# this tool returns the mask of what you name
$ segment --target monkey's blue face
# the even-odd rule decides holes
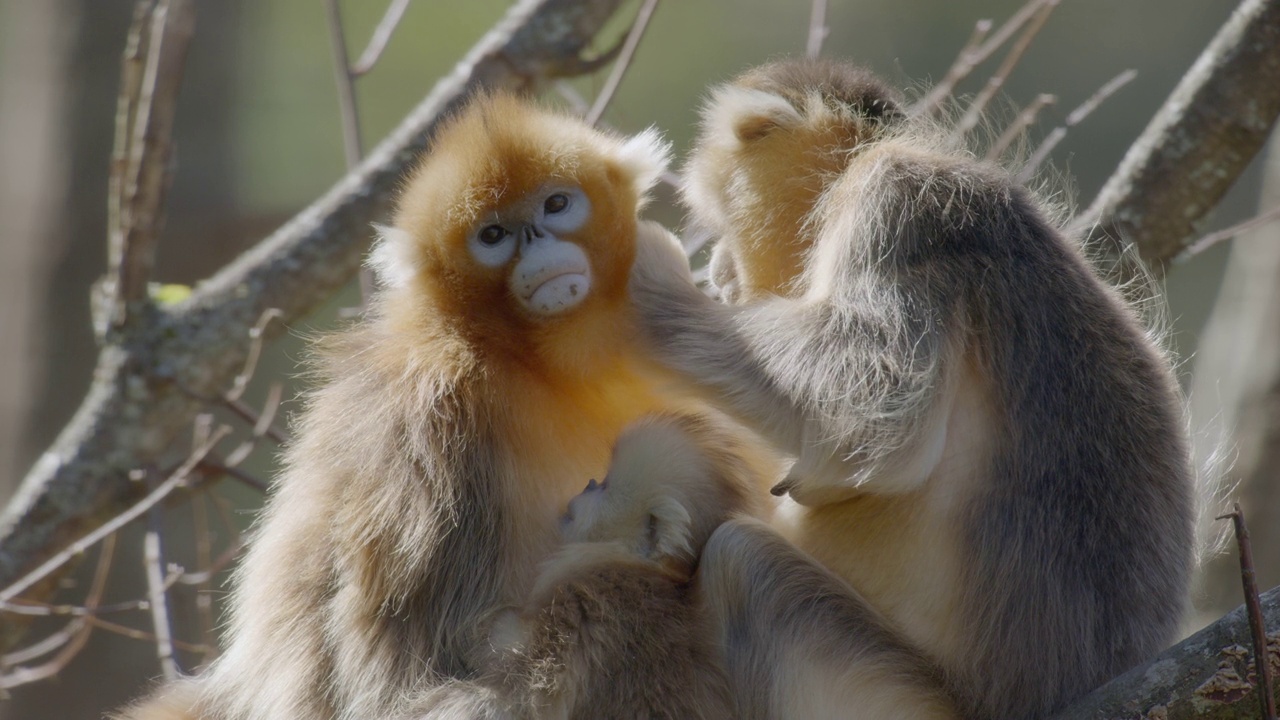
[[[507,282],[510,292],[522,308],[536,316],[554,316],[578,306],[590,293],[592,278],[590,262],[582,247],[570,238],[586,225],[591,215],[591,203],[581,188],[569,184],[549,183],[533,193],[488,214],[480,220],[468,235],[467,248],[473,260],[487,268],[503,268],[509,271]]]

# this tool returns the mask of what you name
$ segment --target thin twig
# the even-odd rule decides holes
[[[145,299],[163,219],[164,201],[171,181],[172,131],[185,59],[194,29],[194,6],[191,0],[161,0],[155,4],[139,2],[123,63],[123,80],[119,97],[109,194],[108,271],[101,311],[107,315],[96,319],[103,334],[109,329],[121,327],[127,319],[128,304]]]
[[[44,664],[31,668],[20,668],[0,676],[0,689],[6,689],[56,676],[84,648],[92,632],[92,626],[89,615],[71,621],[58,633],[24,650],[5,655],[0,662],[6,669],[12,665],[42,656],[60,647],[57,655]],[[114,556],[116,536],[113,532],[104,541],[100,549],[97,563],[91,584],[85,600],[85,608],[90,615],[98,606],[104,593]]]
[[[339,104],[345,156],[348,170],[358,165],[363,155],[359,118],[356,102],[354,83],[350,67],[345,37],[338,0],[325,0],[327,20],[334,66],[334,74]]]
[[[62,648],[78,636],[85,627],[86,621],[82,618],[76,618],[66,623],[61,629],[30,645],[0,656],[0,668],[7,669],[41,658]],[[2,678],[0,678],[0,687],[9,687]]]
[[[208,473],[225,475],[234,479],[249,487],[264,493],[269,492],[269,483],[258,478],[236,467],[223,464],[211,459],[200,462],[199,469]]]
[[[976,23],[974,32],[940,82],[910,110],[912,114],[929,115],[942,105],[946,98],[953,94],[958,83],[962,81],[980,64],[1001,47],[1039,11],[1044,0],[1029,0],[1003,24],[987,42],[983,43],[992,25],[991,20],[980,20]]]
[[[1068,129],[1077,125],[1090,115],[1093,111],[1120,89],[1137,77],[1137,70],[1128,69],[1115,76],[1101,87],[1082,104],[1069,113],[1063,125],[1056,127],[1034,151],[1017,175],[1017,182],[1024,183],[1028,181],[1068,133]]]
[[[593,125],[599,122],[612,99],[633,59],[634,55],[658,4],[658,0],[646,0],[638,12],[635,20],[622,45],[614,66],[601,91],[585,117],[586,122]]]
[[[232,382],[232,389],[225,395],[229,399],[239,399],[243,394],[254,374],[261,355],[266,329],[270,322],[283,317],[283,313],[279,309],[272,307],[262,312],[248,334],[250,340],[249,349],[240,373],[236,375]]]
[[[156,505],[148,511],[148,526],[144,537],[143,556],[148,592],[148,598],[153,624],[157,655],[163,676],[170,681],[178,676],[178,669],[175,658],[164,578],[161,538],[163,527],[163,511],[161,505]]]
[[[1262,720],[1277,720],[1276,707],[1270,668],[1268,643],[1256,578],[1250,538],[1240,503],[1235,503],[1232,512],[1216,519],[1232,519],[1239,551],[1239,558],[1246,611],[1252,638],[1256,679],[1255,689],[1259,696],[1261,715]]]
[[[1182,262],[1200,253],[1221,242],[1239,235],[1243,233],[1275,222],[1280,219],[1280,206],[1233,226],[1205,235],[1191,244],[1183,251],[1175,257],[1174,262]]]
[[[1027,107],[1022,110],[991,146],[986,155],[986,161],[997,161],[1019,136],[1029,127],[1034,124],[1040,111],[1057,102],[1057,97],[1051,94],[1039,94]]]
[[[255,411],[248,405],[242,401],[223,398],[222,402],[227,408],[247,422],[253,425],[256,433],[256,429],[261,422],[263,416]],[[287,432],[273,425],[268,427],[262,435],[270,439],[279,445],[289,444],[291,437]]]
[[[59,616],[82,617],[89,615],[95,615],[99,616],[147,609],[149,603],[145,600],[134,600],[104,605],[91,609],[83,605],[72,605],[64,604],[52,605],[25,600],[19,600],[12,602],[0,604],[0,609],[8,613],[41,617],[55,617]]]
[[[1120,73],[1102,86],[1083,103],[1071,112],[1064,123],[1069,127],[1076,126],[1096,110],[1098,106],[1121,88],[1136,78],[1138,72],[1134,69],[1129,69]]]
[[[195,452],[163,482],[142,499],[94,530],[82,537],[0,592],[0,603],[10,602],[23,592],[98,542],[141,516],[162,501],[171,493],[186,482],[193,468],[230,432],[230,428],[222,426],[213,435],[207,443]]]
[[[409,4],[409,0],[391,0],[385,13],[372,34],[369,42],[357,61],[350,69],[349,73],[351,77],[356,78],[370,72],[380,59],[388,44],[392,35],[400,23]]]
[[[334,74],[340,113],[344,152],[347,169],[352,171],[364,157],[361,129],[355,89],[355,75],[350,65],[341,12],[338,0],[325,0],[327,22],[330,33],[330,41],[334,67]],[[367,307],[376,283],[371,271],[362,267],[358,275],[362,302],[359,311]]]
[[[207,587],[209,583],[216,574],[226,569],[238,556],[245,546],[243,539],[238,534],[227,547],[204,570],[188,573],[179,574],[173,581],[177,584]],[[207,589],[201,592],[208,593]]]
[[[275,380],[269,386],[263,410],[254,423],[251,438],[243,442],[225,458],[224,464],[231,467],[237,466],[256,448],[258,440],[265,436],[271,435],[273,440],[280,444],[287,442],[287,436],[273,426],[272,422],[281,402],[283,390],[283,384]],[[245,419],[250,417],[254,414],[246,406],[238,411]]]
[[[151,633],[104,619],[94,615],[85,617],[85,621],[95,627],[128,638],[148,642],[156,642],[156,636]],[[175,649],[202,654],[209,653],[212,649],[204,645],[187,642],[173,637],[171,642]]]
[[[823,43],[830,31],[826,22],[827,0],[812,0],[808,37],[806,49],[808,58],[816,58],[820,56]]]
[[[283,384],[278,381],[274,381],[269,384],[266,398],[261,415],[252,430],[254,437],[261,437],[265,436],[273,431],[273,421],[282,401],[283,391]],[[282,443],[285,438],[284,433],[279,433]]]
[[[566,80],[558,80],[552,85],[556,92],[567,102],[574,113],[580,116],[585,116],[590,109],[590,105],[586,100],[584,96]]]
[[[1047,21],[1050,15],[1058,4],[1060,0],[1041,0],[1040,7],[1026,28],[1013,45],[1002,62],[968,107],[953,132],[961,138],[976,126],[987,106],[1003,86],[1009,76],[1020,61],[1033,40]]]

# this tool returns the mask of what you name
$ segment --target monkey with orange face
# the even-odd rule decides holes
[[[667,380],[640,347],[626,287],[639,231],[636,215],[667,160],[667,148],[653,132],[625,140],[503,94],[478,99],[439,131],[432,150],[405,188],[392,227],[385,229],[373,261],[384,284],[365,322],[326,341],[319,364],[323,380],[306,402],[286,464],[235,581],[227,652],[201,677],[163,688],[153,701],[125,712],[125,718],[212,718],[234,720],[502,715],[483,690],[468,685],[486,658],[490,620],[498,607],[519,605],[529,593],[539,562],[558,546],[557,518],[586,477],[602,475],[612,443],[626,424],[643,414],[689,405],[664,393]]]

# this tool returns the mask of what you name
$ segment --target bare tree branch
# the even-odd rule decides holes
[[[1177,720],[1219,720],[1257,718],[1259,703],[1249,661],[1250,630],[1245,608],[1241,606],[1218,621],[1144,664],[1134,668],[1091,693],[1071,707],[1055,716],[1053,720],[1098,720],[1118,718]],[[1261,602],[1266,625],[1280,628],[1280,587],[1262,595]],[[1268,635],[1270,661],[1273,669],[1280,667],[1280,632]]]
[[[333,57],[335,82],[339,102],[344,152],[348,169],[358,165],[363,155],[359,117],[355,94],[354,79],[350,64],[340,7],[337,0],[326,0],[326,16],[330,34],[331,51]]]
[[[157,3],[139,2],[122,65],[122,85],[118,102],[116,136],[112,162],[109,199],[108,272],[102,287],[97,323],[102,334],[125,323],[130,305],[145,299],[163,219],[164,201],[171,181],[172,131],[185,58],[194,27],[194,7],[190,0],[161,0]]]
[[[153,622],[156,650],[163,677],[170,680],[176,678],[179,672],[175,657],[164,576],[163,553],[161,538],[163,514],[161,506],[157,505],[152,507],[148,514],[148,524],[143,543],[143,556],[148,592],[148,599]]]
[[[941,81],[923,98],[910,109],[911,114],[929,115],[938,109],[948,97],[952,96],[958,83],[967,77],[976,67],[988,58],[1034,17],[1044,4],[1045,0],[1029,0],[1017,11],[987,40],[992,24],[990,20],[979,20],[976,24],[973,33]]]
[[[6,689],[52,677],[61,671],[86,645],[93,628],[92,617],[99,606],[109,575],[114,555],[116,536],[112,533],[104,541],[100,549],[96,568],[85,602],[85,614],[68,622],[62,630],[27,648],[4,656],[0,660],[0,668],[4,671],[0,677],[0,689]],[[20,667],[10,671],[12,665],[38,658],[56,650],[57,654],[50,660],[36,667]]]
[[[1027,183],[1055,148],[1065,137],[1069,129],[1080,123],[1107,99],[1138,76],[1136,70],[1128,69],[1108,81],[1084,102],[1069,114],[1062,125],[1054,128],[1023,165],[1017,176],[1018,183]]]
[[[1174,258],[1174,262],[1182,262],[1202,252],[1219,243],[1256,228],[1262,227],[1280,220],[1280,206],[1262,213],[1254,217],[1224,229],[1206,235],[1191,243],[1180,253]]]
[[[155,462],[200,409],[200,401],[179,390],[180,385],[205,398],[223,390],[245,360],[245,334],[267,308],[279,308],[283,322],[268,327],[268,337],[309,312],[351,278],[360,265],[369,223],[385,218],[401,175],[428,143],[439,118],[482,85],[528,92],[555,78],[570,75],[592,66],[593,59],[582,57],[594,36],[621,5],[623,0],[522,0],[356,169],[286,225],[199,286],[187,301],[154,309],[101,350],[93,386],[74,418],[31,470],[0,518],[0,586],[7,586],[125,508],[140,490],[129,478],[129,471]],[[9,616],[0,617],[0,649],[12,646],[22,627]],[[28,597],[39,597],[53,588],[54,572],[23,589]]]
[[[350,69],[350,73],[354,78],[368,73],[377,64],[390,41],[392,35],[402,19],[410,0],[392,0],[372,35],[368,44],[355,64]]]
[[[983,115],[988,104],[1003,87],[1006,80],[1018,64],[1034,39],[1058,4],[1060,0],[1042,0],[1039,8],[1022,34],[1013,45],[1004,59],[979,92],[966,110],[953,131],[956,135],[963,137],[975,127]]]
[[[659,0],[646,0],[639,10],[632,26],[621,46],[614,66],[603,87],[585,117],[587,123],[594,125],[599,122],[621,83],[657,7]]]
[[[986,160],[997,162],[1019,136],[1035,123],[1040,111],[1057,102],[1057,97],[1051,94],[1041,93],[1021,111],[991,146],[986,155]]]
[[[1231,519],[1234,525],[1246,611],[1254,653],[1253,663],[1254,681],[1259,698],[1261,720],[1276,720],[1276,701],[1272,688],[1266,627],[1256,581],[1256,569],[1254,564],[1249,533],[1243,512],[1239,503],[1234,503],[1232,512],[1217,519]]]
[[[142,499],[57,553],[51,553],[52,557],[22,578],[0,591],[0,605],[8,603],[26,592],[25,600],[30,600],[35,593],[26,593],[93,545],[137,519],[154,507],[175,490],[187,482],[192,471],[229,432],[229,428],[222,426],[177,469]]]
[[[812,0],[808,35],[806,47],[806,53],[809,58],[816,58],[820,56],[823,43],[830,32],[829,27],[826,22],[827,0]]]
[[[1265,142],[1280,110],[1280,0],[1244,0],[1185,76],[1130,150],[1090,207],[1075,222],[1076,229],[1088,228],[1089,240],[1136,247],[1139,256],[1154,273],[1163,273],[1164,265],[1200,235],[1206,217]]]

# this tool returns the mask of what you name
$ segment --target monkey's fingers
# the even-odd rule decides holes
[[[693,281],[688,259],[679,240],[662,225],[653,221],[642,221],[638,223],[636,239],[636,256],[632,271],[632,281],[640,279],[662,285],[672,282],[678,282],[692,286]]]

